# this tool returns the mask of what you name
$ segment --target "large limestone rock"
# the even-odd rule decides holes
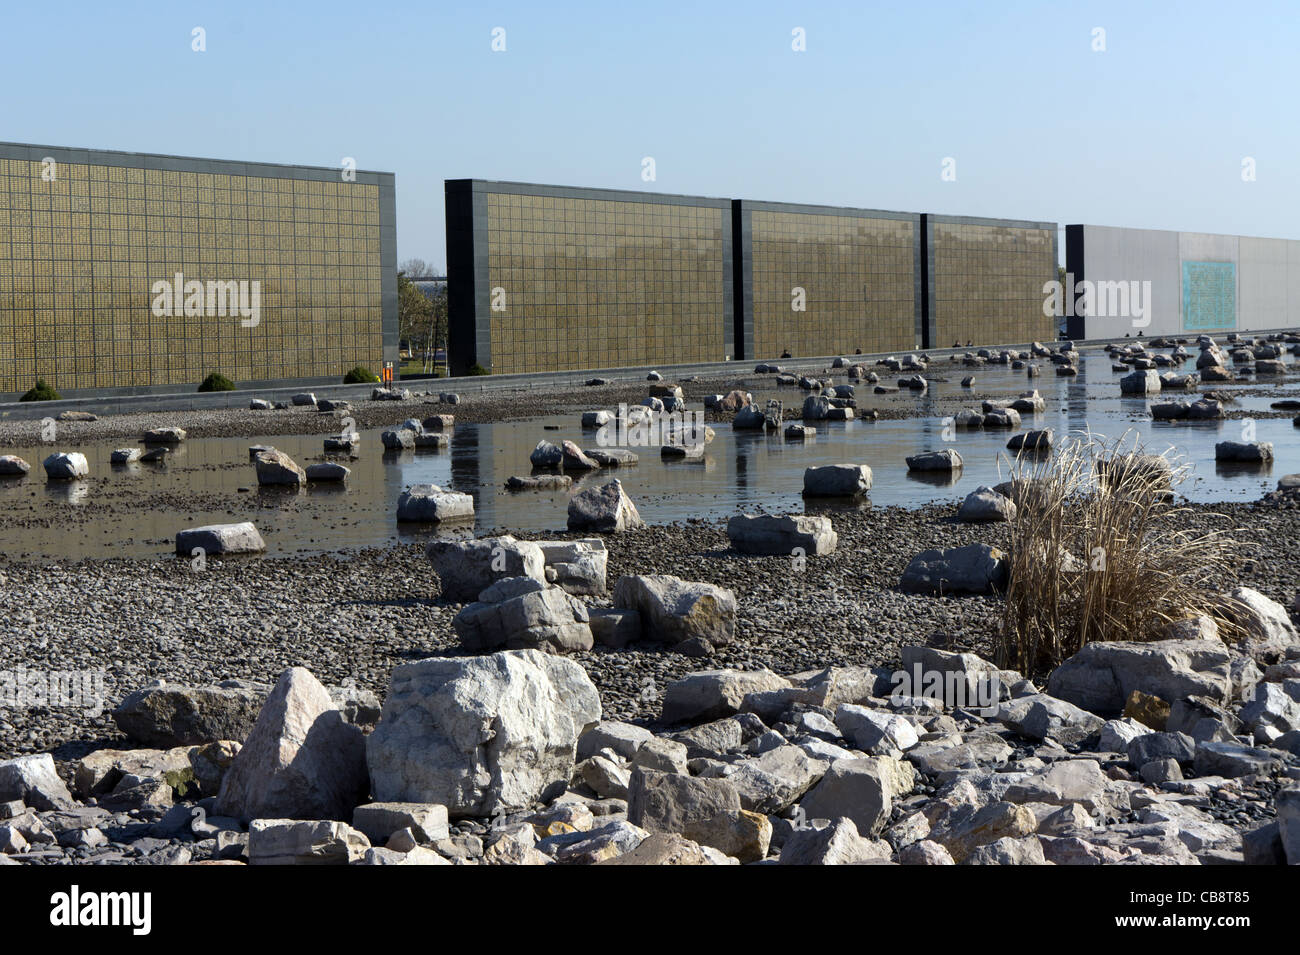
[[[530,577],[515,577],[501,580],[482,590],[477,601],[464,607],[453,620],[453,627],[466,649],[477,652],[505,649],[539,649],[549,651],[590,650],[593,644],[593,637],[585,604],[561,589]]]
[[[51,455],[44,459],[43,466],[49,480],[73,480],[86,477],[89,472],[87,459],[81,452],[60,452]]]
[[[734,549],[741,553],[749,554],[789,556],[798,548],[807,556],[817,556],[833,553],[839,540],[828,517],[801,515],[773,516],[771,515],[745,515],[732,516],[727,525],[728,536]]]
[[[837,464],[805,469],[803,493],[805,497],[852,497],[866,494],[872,486],[872,471],[867,465]]]
[[[680,832],[692,825],[705,822],[722,813],[739,811],[742,807],[740,794],[736,786],[725,778],[704,778],[637,768],[631,773],[628,804],[628,822],[654,832]]]
[[[268,693],[266,685],[232,680],[211,686],[195,687],[168,684],[158,681],[129,694],[111,714],[119,729],[130,738],[146,745],[167,748],[224,739],[243,740],[251,731]]]
[[[334,821],[302,821],[284,818],[255,819],[249,826],[248,859],[250,865],[345,865],[360,861],[371,846],[363,834],[345,823]]]
[[[849,865],[888,861],[890,854],[888,844],[862,837],[851,819],[842,816],[821,829],[809,824],[797,829],[785,840],[778,860],[780,865]]]
[[[1238,587],[1229,594],[1227,609],[1230,616],[1247,631],[1241,648],[1261,664],[1276,663],[1285,656],[1290,648],[1300,646],[1300,633],[1292,622],[1285,607],[1252,588]]]
[[[207,525],[178,532],[175,544],[177,554],[189,556],[195,548],[201,548],[206,555],[254,553],[265,551],[265,542],[252,521],[228,524]]]
[[[743,809],[766,814],[780,813],[790,806],[822,778],[828,765],[827,761],[811,758],[797,745],[781,745],[735,764],[732,773],[726,777],[739,791]]]
[[[1170,702],[1189,696],[1203,696],[1221,704],[1228,700],[1231,686],[1229,652],[1221,642],[1208,640],[1168,640],[1148,642],[1115,641],[1090,643],[1056,669],[1049,678],[1047,693],[1103,716],[1118,716],[1123,710],[1127,699],[1135,689]]]
[[[965,498],[957,513],[958,520],[965,522],[1008,522],[1015,520],[1017,509],[1015,503],[1008,497],[987,486],[980,486]]]
[[[481,816],[531,807],[534,802],[554,797],[564,790],[572,774],[578,738],[600,720],[600,697],[584,670],[575,662],[529,649],[468,658],[432,658],[395,668],[379,725],[365,742],[375,800],[445,804],[451,817]]]
[[[1120,379],[1121,392],[1125,394],[1147,394],[1160,392],[1162,385],[1159,373],[1153,369],[1135,371]]]
[[[464,541],[439,539],[430,542],[426,548],[426,556],[432,563],[440,578],[443,597],[450,601],[463,602],[475,600],[479,593],[498,580],[516,577],[527,577],[544,582],[544,556],[539,546],[531,542],[516,540],[511,534]]]
[[[602,538],[588,538],[574,541],[540,541],[535,543],[544,557],[545,579],[555,584],[568,593],[578,595],[603,596],[606,592],[606,574],[608,551]]]
[[[7,476],[24,475],[30,472],[30,464],[25,460],[15,455],[0,455],[0,476]]]
[[[799,803],[807,819],[834,819],[846,817],[852,820],[859,832],[872,835],[880,832],[890,818],[893,800],[897,795],[890,772],[881,769],[883,760],[874,758],[842,759],[834,761],[820,781]]]
[[[298,486],[306,483],[306,472],[285,453],[274,449],[259,452],[254,458],[254,462],[259,485],[274,486]]]
[[[17,800],[34,809],[45,811],[72,808],[75,804],[66,785],[58,774],[52,756],[46,753],[24,756],[0,762],[0,802]]]
[[[306,819],[351,819],[353,809],[366,798],[368,787],[363,732],[345,720],[327,691],[305,668],[293,667],[281,674],[248,737],[223,780],[214,812],[246,821],[264,817]]]
[[[695,638],[706,640],[713,647],[729,645],[734,637],[738,603],[732,591],[706,583],[686,581],[671,575],[628,575],[620,578],[615,585],[613,603],[615,607],[635,610],[639,613],[644,637],[676,645]]]
[[[1003,551],[986,544],[972,544],[947,550],[933,549],[925,551],[912,558],[903,573],[899,586],[904,592],[932,594],[991,594],[1005,589],[1008,576],[1008,561]]]
[[[746,696],[751,693],[775,690],[791,686],[789,681],[769,671],[711,670],[692,673],[669,684],[665,690],[661,721],[666,724],[707,721],[739,712]]]
[[[635,505],[625,493],[619,480],[615,479],[606,484],[584,490],[571,498],[568,507],[568,529],[574,531],[621,532],[640,527],[644,524]]]
[[[424,523],[438,523],[446,521],[468,521],[474,518],[474,502],[471,495],[457,492],[444,491],[440,486],[430,484],[412,486],[399,496],[397,507],[397,520],[401,522]]]

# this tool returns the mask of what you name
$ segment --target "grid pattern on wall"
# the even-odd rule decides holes
[[[929,269],[929,347],[948,347],[955,343],[981,345],[1056,339],[1055,318],[1044,314],[1044,283],[1057,278],[1057,232],[1055,224],[953,218],[927,215]]]
[[[0,156],[0,393],[25,390],[40,376],[60,390],[195,385],[213,370],[239,382],[338,376],[357,363],[376,369],[383,361],[387,250],[381,255],[381,187],[373,182],[346,181],[336,173],[311,177],[246,175],[91,161],[53,163]],[[178,272],[188,281],[260,283],[260,307],[255,328],[238,315],[186,314],[178,302],[169,314],[155,314],[154,283],[173,282]]]
[[[742,209],[748,209],[746,259],[745,324],[752,327],[752,358],[774,358],[787,351],[795,357],[843,353],[888,351],[916,347],[919,297],[917,265],[918,217],[898,214],[892,217],[796,211],[777,211],[742,201]],[[802,303],[796,296],[801,289]]]
[[[662,363],[667,364],[722,360],[726,354],[725,331],[724,246],[730,218],[720,203],[713,206],[621,198],[620,194],[582,196],[555,194],[489,191],[486,196],[487,282],[476,298],[487,294],[490,370],[498,374]]]

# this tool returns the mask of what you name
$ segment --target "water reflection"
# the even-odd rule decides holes
[[[1290,416],[1254,419],[1255,440],[1274,442],[1273,467],[1214,462],[1215,442],[1241,438],[1242,421],[1152,422],[1148,405],[1171,396],[1123,397],[1106,355],[1087,355],[1077,377],[1057,377],[1046,363],[1040,379],[1002,366],[938,366],[927,392],[874,395],[868,387],[857,388],[861,411],[880,410],[879,420],[817,421],[814,440],[788,441],[781,432],[734,431],[720,423],[702,462],[661,459],[658,446],[629,448],[639,456],[639,465],[575,474],[571,490],[505,491],[507,478],[532,472],[529,456],[539,439],[596,447],[596,433],[581,429],[579,412],[505,423],[455,425],[448,449],[383,450],[378,429],[364,433],[356,456],[325,455],[322,435],[277,435],[272,438],[193,439],[176,448],[165,464],[110,466],[109,457],[122,439],[81,446],[91,465],[89,482],[49,483],[41,473],[0,480],[0,511],[12,518],[0,531],[0,551],[9,554],[106,557],[152,555],[182,527],[242,520],[259,522],[271,555],[374,546],[440,534],[465,535],[466,528],[398,527],[395,500],[407,486],[430,483],[474,497],[477,534],[493,529],[548,533],[565,528],[569,495],[618,477],[648,523],[667,523],[691,518],[724,519],[740,510],[820,513],[957,501],[968,491],[1006,479],[1015,456],[1005,445],[1016,430],[958,431],[944,441],[944,417],[989,398],[1007,398],[1036,387],[1046,401],[1043,413],[1022,415],[1021,431],[1053,427],[1058,444],[1085,429],[1115,439],[1128,431],[1157,453],[1172,445],[1192,463],[1191,479],[1179,489],[1193,500],[1254,500],[1275,487],[1277,475],[1300,472],[1300,441]],[[345,484],[238,491],[258,487],[248,447],[271,443],[303,466],[320,460],[342,460],[353,470]],[[803,502],[803,469],[839,463],[867,464],[874,472],[868,500]],[[953,446],[963,456],[964,468],[954,473],[908,472],[906,456]],[[771,397],[797,409],[804,395],[758,375],[744,384],[761,406]],[[1246,397],[1228,409],[1264,413],[1274,401],[1300,398],[1300,386],[1291,381],[1271,384],[1276,394]],[[5,450],[39,463],[53,448],[47,445]],[[1214,386],[1232,395],[1243,387],[1237,383]],[[975,374],[974,387],[959,386],[965,374]]]

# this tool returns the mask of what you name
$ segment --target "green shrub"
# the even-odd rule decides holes
[[[379,377],[375,375],[365,366],[357,365],[347,372],[344,378],[344,384],[371,383],[379,381]]]
[[[60,400],[61,396],[54,388],[47,384],[43,378],[39,378],[34,387],[22,395],[19,400],[22,401],[37,401]]]
[[[490,373],[478,363],[476,361],[468,370],[467,374],[472,376],[487,375]]]
[[[211,372],[198,387],[198,392],[234,391],[237,387],[230,380],[220,373]]]

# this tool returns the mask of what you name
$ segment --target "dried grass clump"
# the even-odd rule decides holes
[[[1179,529],[1187,508],[1172,506],[1174,488],[1187,476],[1187,466],[1166,455],[1149,455],[1135,442],[1127,448],[1128,436],[1110,443],[1088,433],[1073,437],[1050,458],[1023,453],[1012,463],[1012,492],[1017,508],[1010,535],[1010,577],[999,649],[1000,665],[1029,674],[1047,672],[1091,641],[1158,640],[1171,623],[1204,614],[1216,619],[1225,638],[1231,631],[1221,597],[1238,542],[1221,532],[1204,533]]]

